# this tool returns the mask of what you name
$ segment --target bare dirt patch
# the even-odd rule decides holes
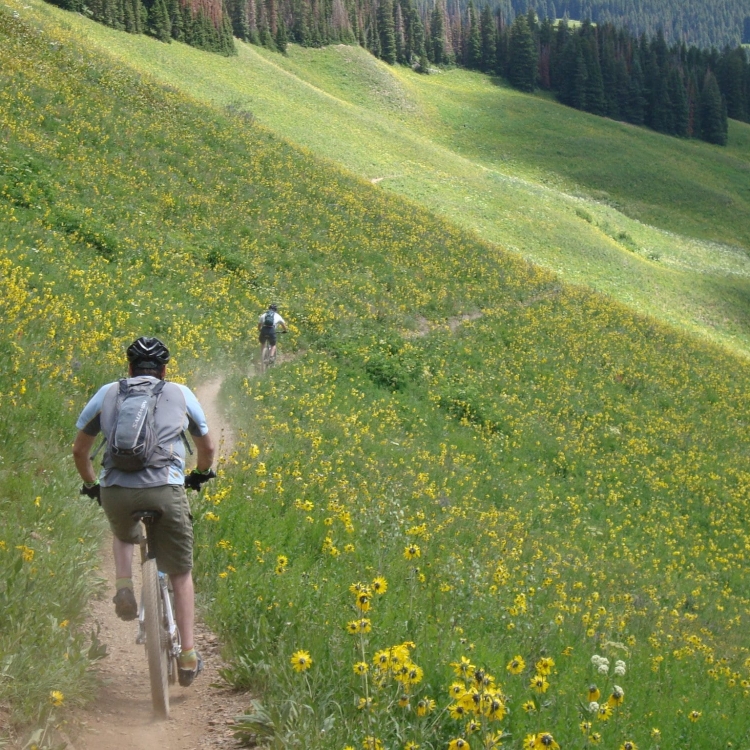
[[[452,333],[455,333],[460,326],[469,321],[480,319],[484,314],[480,311],[475,311],[447,319],[444,323],[434,324],[422,316],[417,316],[416,320],[417,324],[416,330],[406,333],[406,337],[423,337],[429,334],[434,328],[438,328],[442,326],[447,326]]]

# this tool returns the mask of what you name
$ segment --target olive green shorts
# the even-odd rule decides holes
[[[130,515],[137,510],[154,510],[161,511],[162,515],[154,526],[157,565],[160,570],[168,574],[178,574],[192,570],[193,529],[189,506],[184,487],[179,485],[163,485],[146,488],[128,488],[119,486],[101,487],[101,503],[109,522],[113,534],[123,542],[138,543],[138,527]]]

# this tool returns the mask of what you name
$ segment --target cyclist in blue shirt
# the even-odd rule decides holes
[[[117,412],[116,404],[120,385],[118,381],[103,386],[85,406],[76,423],[78,429],[73,448],[75,465],[84,483],[81,492],[99,501],[109,521],[113,534],[113,549],[116,571],[115,610],[120,619],[131,620],[139,615],[132,580],[132,558],[138,529],[130,514],[137,510],[158,510],[162,514],[155,528],[158,569],[169,574],[174,593],[175,614],[182,644],[178,673],[180,685],[189,686],[202,669],[202,660],[194,648],[194,593],[192,573],[192,519],[185,491],[186,486],[196,489],[215,474],[211,471],[215,450],[203,410],[192,391],[184,385],[165,382],[159,396],[154,416],[154,425],[161,458],[156,466],[149,465],[138,471],[124,471],[113,466],[105,451],[102,470],[98,478],[92,462],[91,450],[100,431],[107,438],[113,430]],[[157,338],[141,337],[127,349],[129,383],[147,384],[163,381],[170,355],[166,346]],[[185,429],[190,433],[197,450],[197,466],[185,477]]]

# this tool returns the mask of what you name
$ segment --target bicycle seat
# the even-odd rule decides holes
[[[131,517],[135,522],[142,521],[146,523],[159,520],[162,515],[162,512],[157,510],[138,510],[131,513]]]

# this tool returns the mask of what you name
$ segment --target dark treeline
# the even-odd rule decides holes
[[[505,10],[509,4],[514,15],[525,15],[531,7],[541,20],[567,17],[576,20],[588,19],[597,24],[611,24],[628,29],[638,36],[644,33],[651,38],[661,29],[669,43],[684,42],[689,46],[694,45],[702,48],[736,46],[741,43],[750,43],[750,6],[746,0],[499,0],[499,6]]]
[[[745,50],[740,46],[719,51],[678,43],[668,44],[661,30],[653,37],[610,24],[576,24],[539,17],[533,9],[508,24],[503,8],[493,11],[486,4],[480,12],[470,0],[465,10],[440,0],[430,8],[410,0],[227,0],[235,35],[253,43],[284,51],[289,40],[305,46],[321,46],[332,43],[360,44],[385,62],[407,64],[426,72],[430,65],[457,65],[504,77],[514,86],[527,92],[539,87],[554,92],[562,103],[591,113],[640,125],[671,135],[698,138],[717,144],[726,144],[728,117],[750,122],[750,64]]]
[[[610,24],[594,25],[587,21],[572,29],[565,21],[555,24],[548,19],[540,23],[532,11],[526,16],[518,16],[510,27],[499,27],[493,72],[504,76],[516,87],[530,92],[537,86],[554,92],[563,104],[595,114],[640,125],[674,136],[699,138],[723,146],[727,138],[727,117],[750,123],[750,63],[743,47],[705,50],[679,43],[668,45],[661,31],[651,38],[644,34],[638,37],[628,30]],[[463,64],[480,69],[465,58]]]
[[[750,122],[750,63],[745,48],[726,45],[722,52],[676,41],[669,44],[660,28],[653,36],[610,23],[555,21],[556,12],[585,12],[597,7],[629,7],[630,0],[598,4],[590,0],[500,0],[479,10],[470,0],[231,0],[51,0],[65,8],[84,13],[105,24],[128,32],[150,34],[163,41],[180,40],[197,47],[227,55],[236,53],[233,36],[285,53],[288,41],[315,47],[334,43],[359,44],[389,64],[406,64],[425,72],[435,65],[458,65],[503,77],[520,90],[533,91],[536,87],[553,91],[561,102],[587,112],[645,126],[670,135],[698,138],[717,144],[727,143],[727,117]]]
[[[177,40],[205,50],[225,55],[236,54],[231,22],[221,0],[134,0],[48,0],[62,8],[87,15],[97,21],[113,28],[136,34],[144,33],[166,42]]]

